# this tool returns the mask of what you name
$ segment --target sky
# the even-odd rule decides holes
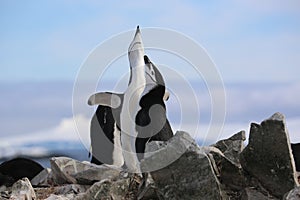
[[[86,1],[55,0],[51,1],[14,1],[2,0],[0,4],[0,90],[1,94],[0,105],[0,137],[16,139],[20,136],[39,135],[47,136],[51,131],[59,137],[65,135],[76,137],[73,121],[72,102],[73,85],[83,63],[94,49],[108,39],[127,31],[133,31],[138,24],[142,29],[152,27],[170,30],[183,34],[203,47],[215,65],[223,81],[226,94],[226,114],[224,130],[222,134],[211,138],[212,141],[228,136],[242,129],[249,131],[249,124],[253,121],[259,123],[278,111],[285,114],[292,141],[300,142],[298,125],[300,121],[300,82],[299,78],[300,66],[300,2],[296,0],[278,1],[238,0],[224,1],[181,1],[177,0],[157,1],[112,1],[108,2],[92,0]],[[205,128],[211,115],[210,91],[196,93],[203,117],[201,122]],[[170,120],[177,128],[179,114],[175,102],[171,99],[167,104]],[[93,110],[86,106],[82,108],[90,110],[86,113],[76,113],[87,128]],[[105,90],[116,81],[116,72],[107,74],[108,81],[98,90]],[[203,89],[192,75],[186,75],[186,78],[197,91]],[[184,74],[184,70],[176,65],[174,60],[170,63],[165,59],[164,64],[174,65],[177,72]],[[169,87],[175,91],[178,84],[175,80],[169,80]],[[162,62],[166,57],[160,58],[164,54],[154,56],[156,64]]]

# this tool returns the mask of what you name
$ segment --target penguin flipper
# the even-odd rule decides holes
[[[88,100],[88,104],[91,105],[98,105],[107,106],[113,108],[118,108],[122,104],[122,100],[121,98],[122,94],[113,93],[105,92],[99,92],[101,93],[96,93],[90,96]]]

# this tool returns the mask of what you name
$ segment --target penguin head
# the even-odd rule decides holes
[[[166,92],[165,83],[162,75],[158,69],[150,60],[147,55],[144,55],[145,68],[145,72],[146,86],[144,93],[147,93],[154,89],[162,92],[160,92],[163,98],[163,100],[167,101],[169,97],[169,93],[167,90]]]
[[[147,55],[144,55],[145,68],[145,72],[146,84],[148,84],[156,86],[158,85],[165,86],[163,78],[161,74],[157,68],[150,60]]]
[[[144,52],[144,48],[140,30],[138,25],[136,31],[136,32],[132,41],[129,46],[128,50],[128,54],[131,71],[134,68],[142,68],[144,65],[144,58],[143,60]]]

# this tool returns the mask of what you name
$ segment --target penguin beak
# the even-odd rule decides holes
[[[128,50],[128,54],[130,65],[131,68],[140,67],[145,65],[144,60],[144,49],[140,30],[138,25],[136,31],[136,32],[132,42],[131,43]]]
[[[164,101],[168,101],[170,96],[170,95],[169,91],[165,90],[165,95],[164,93],[163,99]]]

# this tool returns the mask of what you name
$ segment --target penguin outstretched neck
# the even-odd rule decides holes
[[[169,139],[174,135],[166,115],[166,107],[164,102],[168,99],[169,94],[166,90],[164,79],[158,69],[145,54],[140,30],[138,26],[134,37],[128,48],[128,56],[130,68],[130,78],[128,86],[124,94],[119,94],[106,92],[102,92],[92,95],[88,101],[88,105],[98,105],[97,111],[92,119],[90,133],[91,131],[91,142],[93,157],[92,162],[99,164],[105,163],[120,166],[124,163],[129,172],[140,173],[140,161],[143,157],[146,143],[152,140],[158,140],[165,141]]]

